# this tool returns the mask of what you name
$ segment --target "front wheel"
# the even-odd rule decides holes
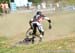
[[[32,36],[33,30],[30,28],[29,28],[26,33],[26,37],[28,37]]]

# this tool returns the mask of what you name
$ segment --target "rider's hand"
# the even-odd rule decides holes
[[[49,29],[53,28],[52,27],[50,23],[49,25]]]

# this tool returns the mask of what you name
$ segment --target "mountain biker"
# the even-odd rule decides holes
[[[29,23],[31,27],[30,29],[34,30],[33,31],[32,35],[33,33],[32,42],[33,43],[34,43],[34,39],[36,34],[37,28],[40,33],[40,41],[42,41],[42,37],[44,36],[44,31],[43,27],[41,23],[43,20],[47,20],[49,24],[49,29],[51,29],[51,20],[47,17],[43,15],[41,11],[37,11],[36,15],[29,21]]]

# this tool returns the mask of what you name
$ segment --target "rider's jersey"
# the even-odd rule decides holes
[[[35,15],[34,18],[33,18],[29,21],[31,22],[30,25],[33,25],[34,23],[38,25],[41,25],[41,22],[44,20],[49,20],[49,18],[43,15]]]
[[[31,19],[29,23],[30,23],[31,28],[33,28],[33,24],[37,24],[37,26],[42,27],[41,21],[42,22],[44,20],[51,20],[49,18],[43,15],[35,15],[34,18]]]
[[[43,21],[44,19],[48,20],[49,18],[43,15],[35,15],[33,19],[33,22],[39,22],[39,23]]]

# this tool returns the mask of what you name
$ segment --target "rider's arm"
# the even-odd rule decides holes
[[[53,28],[51,26],[51,20],[47,17],[43,17],[48,21],[49,25],[49,29]]]

